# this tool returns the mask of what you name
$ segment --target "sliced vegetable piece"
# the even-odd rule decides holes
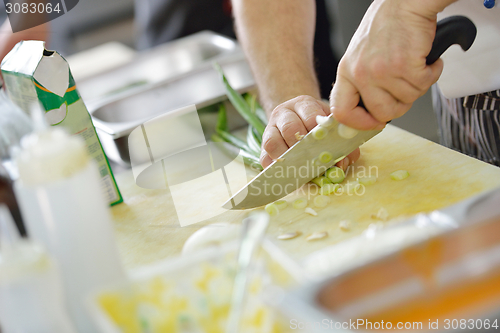
[[[326,177],[322,176],[320,176],[311,180],[311,182],[312,182],[321,187],[322,187],[326,184],[332,184],[331,180]]]
[[[299,141],[303,139],[304,137],[304,135],[301,135],[300,132],[296,132],[295,134],[295,138]]]
[[[347,220],[342,220],[344,221],[340,221],[339,226],[340,229],[344,231],[346,231],[350,230],[351,222]]]
[[[393,180],[401,180],[406,179],[410,175],[408,171],[404,170],[398,170],[391,173],[390,176]]]
[[[357,178],[358,183],[359,183],[366,186],[367,185],[372,185],[376,182],[377,178],[376,176],[369,176],[367,177]]]
[[[341,168],[334,166],[326,171],[325,176],[333,182],[331,183],[341,183],[345,178],[345,173]]]
[[[327,133],[328,133],[328,129],[318,125],[312,130],[313,134],[312,133],[313,137],[317,140],[320,140],[326,137]]]
[[[323,232],[315,232],[310,235],[305,239],[308,241],[314,241],[322,239],[327,237],[328,235],[329,234],[325,231]]]
[[[333,124],[334,120],[332,117],[318,115],[317,114],[316,119],[317,124],[322,126],[326,128],[331,126]]]
[[[319,195],[315,197],[313,201],[314,202],[314,206],[317,207],[321,208],[325,207],[329,204],[331,200],[330,197],[323,195]]]
[[[294,209],[304,209],[307,205],[308,202],[307,201],[305,198],[299,198],[295,200],[292,205]]]
[[[333,155],[329,152],[325,151],[320,154],[319,157],[320,162],[325,163],[327,163],[331,161],[333,157]]]
[[[288,240],[293,239],[301,235],[302,233],[297,231],[295,232],[290,232],[277,236],[277,239],[282,240]]]
[[[348,183],[344,185],[344,192],[348,194],[354,194],[360,189],[362,185],[357,182],[348,182]]]
[[[318,215],[316,211],[313,209],[309,207],[305,208],[305,213],[310,214],[308,215],[316,216]]]
[[[338,184],[325,184],[324,186],[320,188],[319,193],[324,196],[337,192],[337,191],[340,187],[340,185]]]
[[[376,219],[383,221],[387,221],[389,217],[389,215],[387,211],[384,207],[381,207],[377,213],[378,214],[372,214],[371,218]]]
[[[279,210],[277,206],[275,203],[271,203],[265,206],[265,211],[271,216],[277,216],[279,214]]]
[[[283,200],[279,200],[275,202],[274,203],[279,210],[281,211],[288,207],[288,202],[286,200],[282,199]]]
[[[358,134],[358,130],[354,129],[342,124],[339,124],[338,129],[338,133],[341,137],[346,139],[350,139],[354,137]]]

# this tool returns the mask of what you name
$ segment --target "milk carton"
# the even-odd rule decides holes
[[[107,159],[104,153],[87,109],[78,92],[67,62],[58,52],[46,50],[44,41],[20,41],[3,60],[1,64],[1,69],[6,89],[9,96],[18,106],[28,113],[34,102],[39,102],[45,110],[45,116],[47,123],[53,126],[62,126],[71,134],[81,136],[85,141],[90,156],[97,162],[101,179],[101,184],[104,190],[108,204],[113,205],[123,201]]]

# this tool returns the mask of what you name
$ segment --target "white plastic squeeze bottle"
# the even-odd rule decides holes
[[[15,184],[15,190],[25,222],[28,234],[34,239],[41,242],[60,265],[69,311],[79,333],[93,333],[98,332],[86,310],[85,304],[90,293],[98,289],[125,281],[125,274],[116,246],[109,212],[100,184],[97,166],[88,156],[84,142],[77,136],[70,136],[62,129],[57,127],[49,128],[44,124],[42,112],[33,112],[35,132],[22,140],[20,150],[14,158],[19,172],[19,178]]]
[[[0,205],[0,321],[3,333],[50,333],[59,332],[72,333],[76,332],[65,308],[62,283],[57,269],[54,262],[41,246],[27,239],[21,239],[8,210],[5,205]]]

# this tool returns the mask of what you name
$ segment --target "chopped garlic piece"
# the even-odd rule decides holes
[[[285,158],[278,158],[277,157],[276,162],[281,162],[285,161]]]
[[[354,137],[358,134],[358,130],[354,129],[342,124],[339,124],[338,129],[338,133],[341,137],[346,139],[350,139]]]
[[[305,213],[309,214],[313,216],[317,216],[318,215],[316,211],[313,209],[309,207],[305,208]]]
[[[299,231],[295,232],[290,232],[282,234],[278,236],[277,237],[278,240],[289,240],[297,237],[301,235],[301,232],[297,232]]]
[[[351,222],[347,220],[344,220],[339,223],[339,227],[341,230],[346,231],[350,230]]]
[[[314,241],[325,238],[329,235],[328,234],[325,230],[324,232],[315,232],[310,235],[305,239],[308,241]]]

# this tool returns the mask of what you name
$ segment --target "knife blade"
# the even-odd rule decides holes
[[[340,136],[338,130],[340,124],[332,118],[333,124],[326,128],[327,132],[326,136],[320,140],[314,138],[314,130],[305,135],[301,140],[291,147],[279,158],[270,165],[225,203],[223,207],[227,209],[247,209],[261,206],[277,200],[294,191],[312,179],[322,174],[329,168],[381,131],[382,130],[360,131],[352,138],[347,139]],[[318,158],[323,151],[332,154],[332,159],[326,163],[321,163]]]
[[[346,139],[339,135],[338,130],[340,124],[332,117],[333,123],[328,129],[328,133],[321,141],[314,138],[314,129],[301,140],[291,147],[279,158],[270,165],[245,186],[224,203],[223,207],[227,209],[248,209],[262,206],[280,199],[299,188],[312,179],[317,177],[364,143],[382,131],[381,130],[361,131],[352,138]],[[431,50],[426,59],[426,64],[433,64],[452,44],[459,44],[464,51],[468,50],[474,42],[477,30],[473,22],[464,16],[452,16],[442,20],[437,23],[436,33]],[[329,152],[334,157],[327,163],[317,163],[322,152]],[[364,107],[363,101],[361,99],[358,105]]]

